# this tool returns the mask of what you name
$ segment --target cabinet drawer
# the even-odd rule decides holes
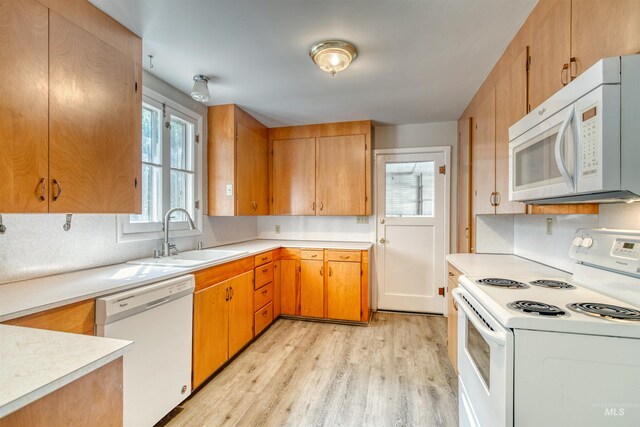
[[[268,303],[273,302],[273,284],[269,283],[261,288],[254,291],[254,309],[257,311],[263,307]]]
[[[324,250],[301,250],[301,259],[312,260],[323,260],[324,256],[323,255]]]
[[[327,261],[338,261],[357,262],[361,262],[361,251],[333,251],[329,250],[327,253]]]
[[[258,289],[263,286],[273,281],[273,263],[268,263],[268,264],[255,268],[255,289]]]
[[[272,262],[272,254],[271,252],[267,252],[255,256],[254,259],[255,267],[256,267]]]
[[[272,322],[273,318],[273,307],[271,302],[264,307],[255,313],[255,335],[258,335],[263,330]]]

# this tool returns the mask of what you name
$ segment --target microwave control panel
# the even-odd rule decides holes
[[[594,105],[581,112],[580,118],[581,166],[582,176],[585,177],[594,175],[598,173],[600,159],[599,144],[600,139],[599,118],[599,109],[597,105]]]

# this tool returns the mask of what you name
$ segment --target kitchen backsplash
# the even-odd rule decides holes
[[[354,216],[339,217],[289,216],[266,216],[257,219],[258,238],[267,239],[302,240],[350,241],[358,241],[369,242],[375,240],[375,230],[374,217],[367,217],[369,222],[365,224],[357,224]],[[280,234],[275,231],[276,225],[280,225]]]
[[[573,262],[568,256],[569,247],[577,228],[602,228],[640,230],[640,203],[626,204],[601,204],[598,215],[478,215],[476,223],[476,253],[511,253],[567,271],[571,272],[573,268]],[[547,234],[547,219],[551,219],[551,234]]]
[[[117,243],[116,238],[116,215],[73,215],[71,230],[64,232],[62,226],[65,221],[65,215],[3,215],[3,221],[7,228],[6,234],[0,235],[0,283],[4,283],[123,262],[133,259],[151,256],[154,249],[160,248],[162,239]],[[202,241],[205,247],[253,239],[257,236],[256,218],[250,217],[205,217],[203,219],[203,235],[187,237],[173,238],[179,250],[188,250],[197,248],[197,242]]]

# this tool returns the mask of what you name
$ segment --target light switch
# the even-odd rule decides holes
[[[369,222],[369,217],[367,216],[357,216],[356,219],[356,224],[368,224]]]
[[[229,196],[233,196],[233,185],[231,184],[227,184],[226,187],[226,195]]]

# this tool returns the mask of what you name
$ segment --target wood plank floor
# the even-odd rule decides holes
[[[280,319],[261,337],[207,384],[182,405],[180,413],[163,423],[169,426],[448,426],[458,426],[457,379],[447,358],[446,339],[446,319],[438,316],[407,315],[378,312],[374,316],[369,327],[351,326]]]

